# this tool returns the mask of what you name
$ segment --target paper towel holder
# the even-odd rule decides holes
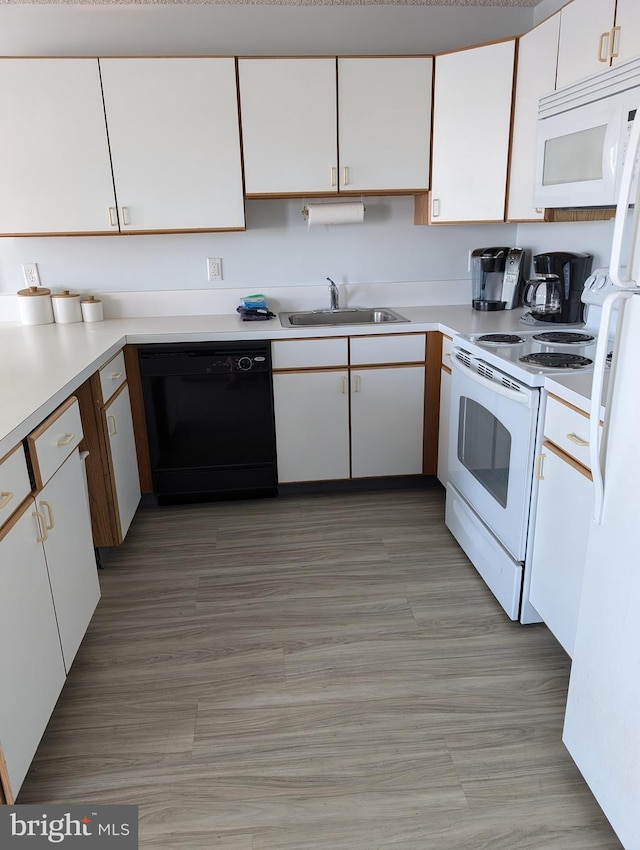
[[[332,200],[328,200],[327,204],[332,204],[337,206],[341,204],[353,203],[353,198],[347,202],[346,200],[342,201],[335,202]],[[306,202],[301,211],[301,215],[306,219],[309,215],[309,211]],[[364,198],[362,195],[360,198],[360,203],[362,203],[363,208],[363,212],[366,213],[366,206],[364,202]]]

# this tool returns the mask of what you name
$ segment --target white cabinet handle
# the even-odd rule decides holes
[[[123,225],[130,225],[129,212],[129,208],[123,205],[120,210]]]
[[[340,389],[341,394],[345,394],[346,393],[347,383],[347,379],[344,375],[341,378],[341,391]]]
[[[432,201],[432,217],[435,218],[440,216],[440,199],[434,198]]]
[[[336,167],[331,167],[330,170],[330,184],[331,188],[336,186],[337,175],[337,171]]]
[[[620,57],[619,56],[620,26],[615,26],[610,30],[609,51],[609,56],[611,59]]]
[[[360,392],[360,376],[355,374],[354,379],[354,392],[356,393]]]
[[[41,536],[36,537],[36,542],[42,543],[48,539],[48,534],[45,519],[42,513],[38,511],[32,512],[32,516],[38,519],[39,523],[39,527],[41,531]]]
[[[570,433],[566,435],[568,440],[577,445],[583,447],[589,446],[589,441],[579,437],[576,433]]]
[[[598,49],[598,61],[604,63],[609,61],[609,32],[604,32],[600,34]]]
[[[117,421],[115,415],[111,414],[107,414],[108,430],[109,436],[114,436],[118,433],[117,428]],[[113,431],[109,426],[110,421],[113,423]]]
[[[0,494],[0,510],[6,507],[6,506],[13,497],[15,493],[11,492],[5,491]]]
[[[39,505],[44,507],[47,511],[49,522],[47,523],[45,519],[43,513],[40,514],[43,518],[46,531],[47,530],[52,530],[55,526],[55,521],[51,505],[48,501],[41,500]]]
[[[349,181],[349,168],[345,166],[344,168],[343,166],[343,186],[344,186],[348,185]]]
[[[110,379],[115,380],[116,380],[123,376],[121,375],[124,374],[120,371],[116,372],[115,372],[110,375]]]
[[[543,452],[537,456],[535,463],[535,478],[540,481],[544,480],[543,469],[543,463],[546,456]]]
[[[64,437],[57,441],[57,446],[62,447],[68,445],[71,443],[75,436],[74,434],[66,433]]]
[[[108,207],[109,222],[112,227],[116,227],[118,223],[117,218],[117,212],[115,207]]]

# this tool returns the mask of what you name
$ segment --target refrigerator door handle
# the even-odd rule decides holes
[[[589,448],[590,464],[594,488],[594,497],[593,520],[595,524],[601,525],[604,496],[605,473],[604,466],[604,459],[601,445],[602,439],[599,424],[607,354],[607,350],[609,346],[609,330],[613,308],[618,301],[624,301],[631,297],[633,292],[629,290],[620,290],[607,296],[603,303],[600,326],[598,331],[592,383],[590,411],[589,434]]]
[[[637,181],[635,200],[631,198],[632,185],[640,146],[640,109],[634,118],[625,157],[622,171],[614,224],[610,265],[610,278],[613,284],[622,289],[637,289],[638,283],[629,277],[633,272],[633,261],[636,249],[636,241],[640,216],[640,180]],[[635,203],[631,241],[626,258],[622,257],[623,241],[630,203]],[[623,259],[628,259],[626,271],[627,278],[623,278]]]

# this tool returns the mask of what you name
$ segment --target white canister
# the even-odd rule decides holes
[[[101,301],[93,296],[88,296],[82,300],[81,303],[82,316],[85,322],[95,322],[103,320],[103,306]]]
[[[73,294],[68,290],[64,290],[60,293],[52,294],[53,313],[56,323],[76,323],[82,321],[82,315],[79,294]]]
[[[17,292],[20,318],[23,325],[39,325],[53,323],[54,319],[50,290],[43,287],[32,286],[26,289],[21,290]]]

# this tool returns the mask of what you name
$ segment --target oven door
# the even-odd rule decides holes
[[[464,351],[454,349],[452,358],[451,413],[451,439],[449,451],[449,480],[472,509],[516,561],[524,562],[533,473],[533,464],[540,391],[523,385]]]

